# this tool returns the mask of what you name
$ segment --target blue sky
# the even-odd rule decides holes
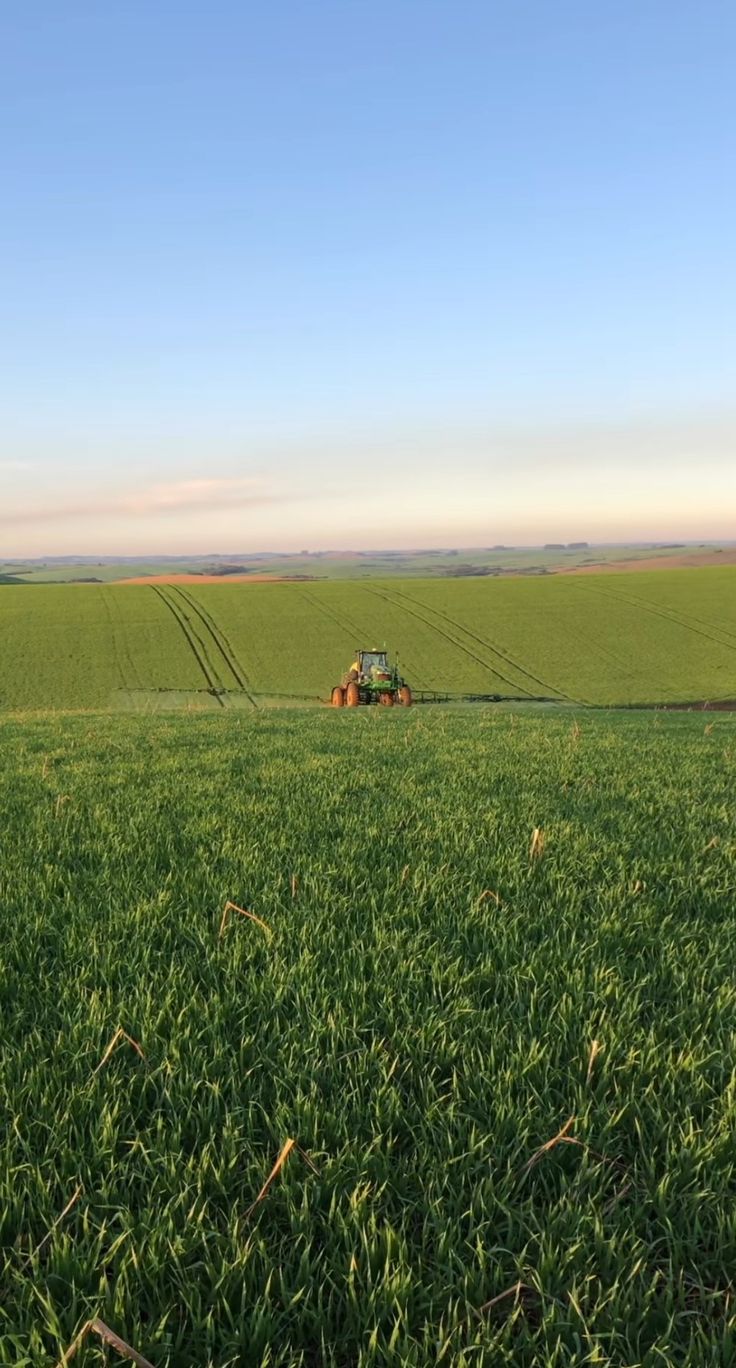
[[[0,329],[0,555],[224,550],[736,535],[736,274],[733,261],[736,200],[736,11],[730,3],[442,0],[115,4],[7,0],[0,15],[3,201],[0,234],[3,308]]]

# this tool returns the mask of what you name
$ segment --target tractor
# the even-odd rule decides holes
[[[373,704],[392,706],[396,703],[405,706],[410,706],[412,702],[411,689],[400,675],[397,661],[391,666],[386,650],[356,650],[353,666],[343,677],[341,683],[332,689],[331,702],[333,707],[350,707]]]

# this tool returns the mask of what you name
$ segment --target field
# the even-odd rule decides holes
[[[379,580],[307,584],[7,586],[0,588],[0,709],[103,708],[148,710],[173,707],[254,707],[297,699],[314,702],[326,698],[357,645],[383,645],[399,652],[404,672],[417,690],[557,699],[597,705],[703,701],[736,698],[736,567],[707,568],[523,580]]]
[[[129,559],[122,561],[62,558],[43,561],[0,561],[0,581],[31,583],[113,582],[153,575],[165,578],[184,574],[227,576],[236,567],[255,577],[262,573],[279,577],[305,577],[316,580],[400,577],[453,577],[459,574],[541,574],[585,570],[592,567],[663,566],[681,564],[735,563],[736,548],[733,544],[586,546],[579,549],[526,547],[506,547],[446,550],[375,552],[326,552],[282,555],[271,553],[209,557]]]
[[[340,714],[276,710],[189,716],[25,716],[0,722],[3,761],[0,897],[5,912],[0,989],[3,1016],[0,1363],[51,1368],[88,1318],[99,1317],[158,1368],[414,1365],[601,1365],[692,1368],[733,1363],[736,1343],[732,1277],[736,1252],[734,1009],[736,721],[728,715],[540,713],[474,708]],[[121,1362],[89,1335],[74,1365]],[[270,1187],[267,1178],[288,1140],[296,1141]],[[232,913],[219,935],[228,899],[261,920]]]

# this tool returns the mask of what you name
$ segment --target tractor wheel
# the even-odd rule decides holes
[[[358,684],[352,680],[348,685],[345,694],[345,702],[348,707],[354,707],[360,705],[360,693]]]
[[[393,706],[394,700],[393,693],[386,691],[379,695],[381,704],[385,706]]]
[[[332,706],[340,708],[344,706],[345,701],[345,697],[343,688],[339,686],[335,686],[332,691],[331,700]]]
[[[404,684],[399,690],[398,696],[400,704],[407,707],[412,706],[412,695],[410,687]]]

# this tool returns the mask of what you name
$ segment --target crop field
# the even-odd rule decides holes
[[[416,690],[556,699],[596,705],[724,700],[736,698],[736,566],[527,580],[379,580],[307,584],[0,586],[0,709],[124,709],[257,707],[276,702],[325,700],[358,645],[384,645],[399,653],[404,672]]]
[[[0,1363],[51,1368],[95,1317],[157,1368],[474,1365],[723,1368],[736,1356],[736,1183],[734,1042],[736,921],[736,721],[729,715],[504,711],[485,708],[336,713],[282,709],[185,716],[35,715],[0,720],[3,932],[0,971],[3,1047],[0,1053]],[[92,1330],[80,1340],[74,1368],[121,1361]],[[156,596],[131,593],[129,610],[147,632]]]
[[[451,577],[467,573],[545,573],[599,566],[636,565],[642,558],[664,567],[674,558],[696,557],[702,564],[734,559],[734,543],[660,545],[582,546],[578,548],[501,547],[454,550],[329,552],[284,555],[269,553],[230,556],[127,559],[120,561],[88,557],[77,560],[67,557],[46,560],[0,561],[0,582],[57,583],[112,582],[149,575],[172,576],[183,573],[229,575],[240,570],[249,574],[267,573],[282,577],[305,577],[311,580],[402,577]]]

